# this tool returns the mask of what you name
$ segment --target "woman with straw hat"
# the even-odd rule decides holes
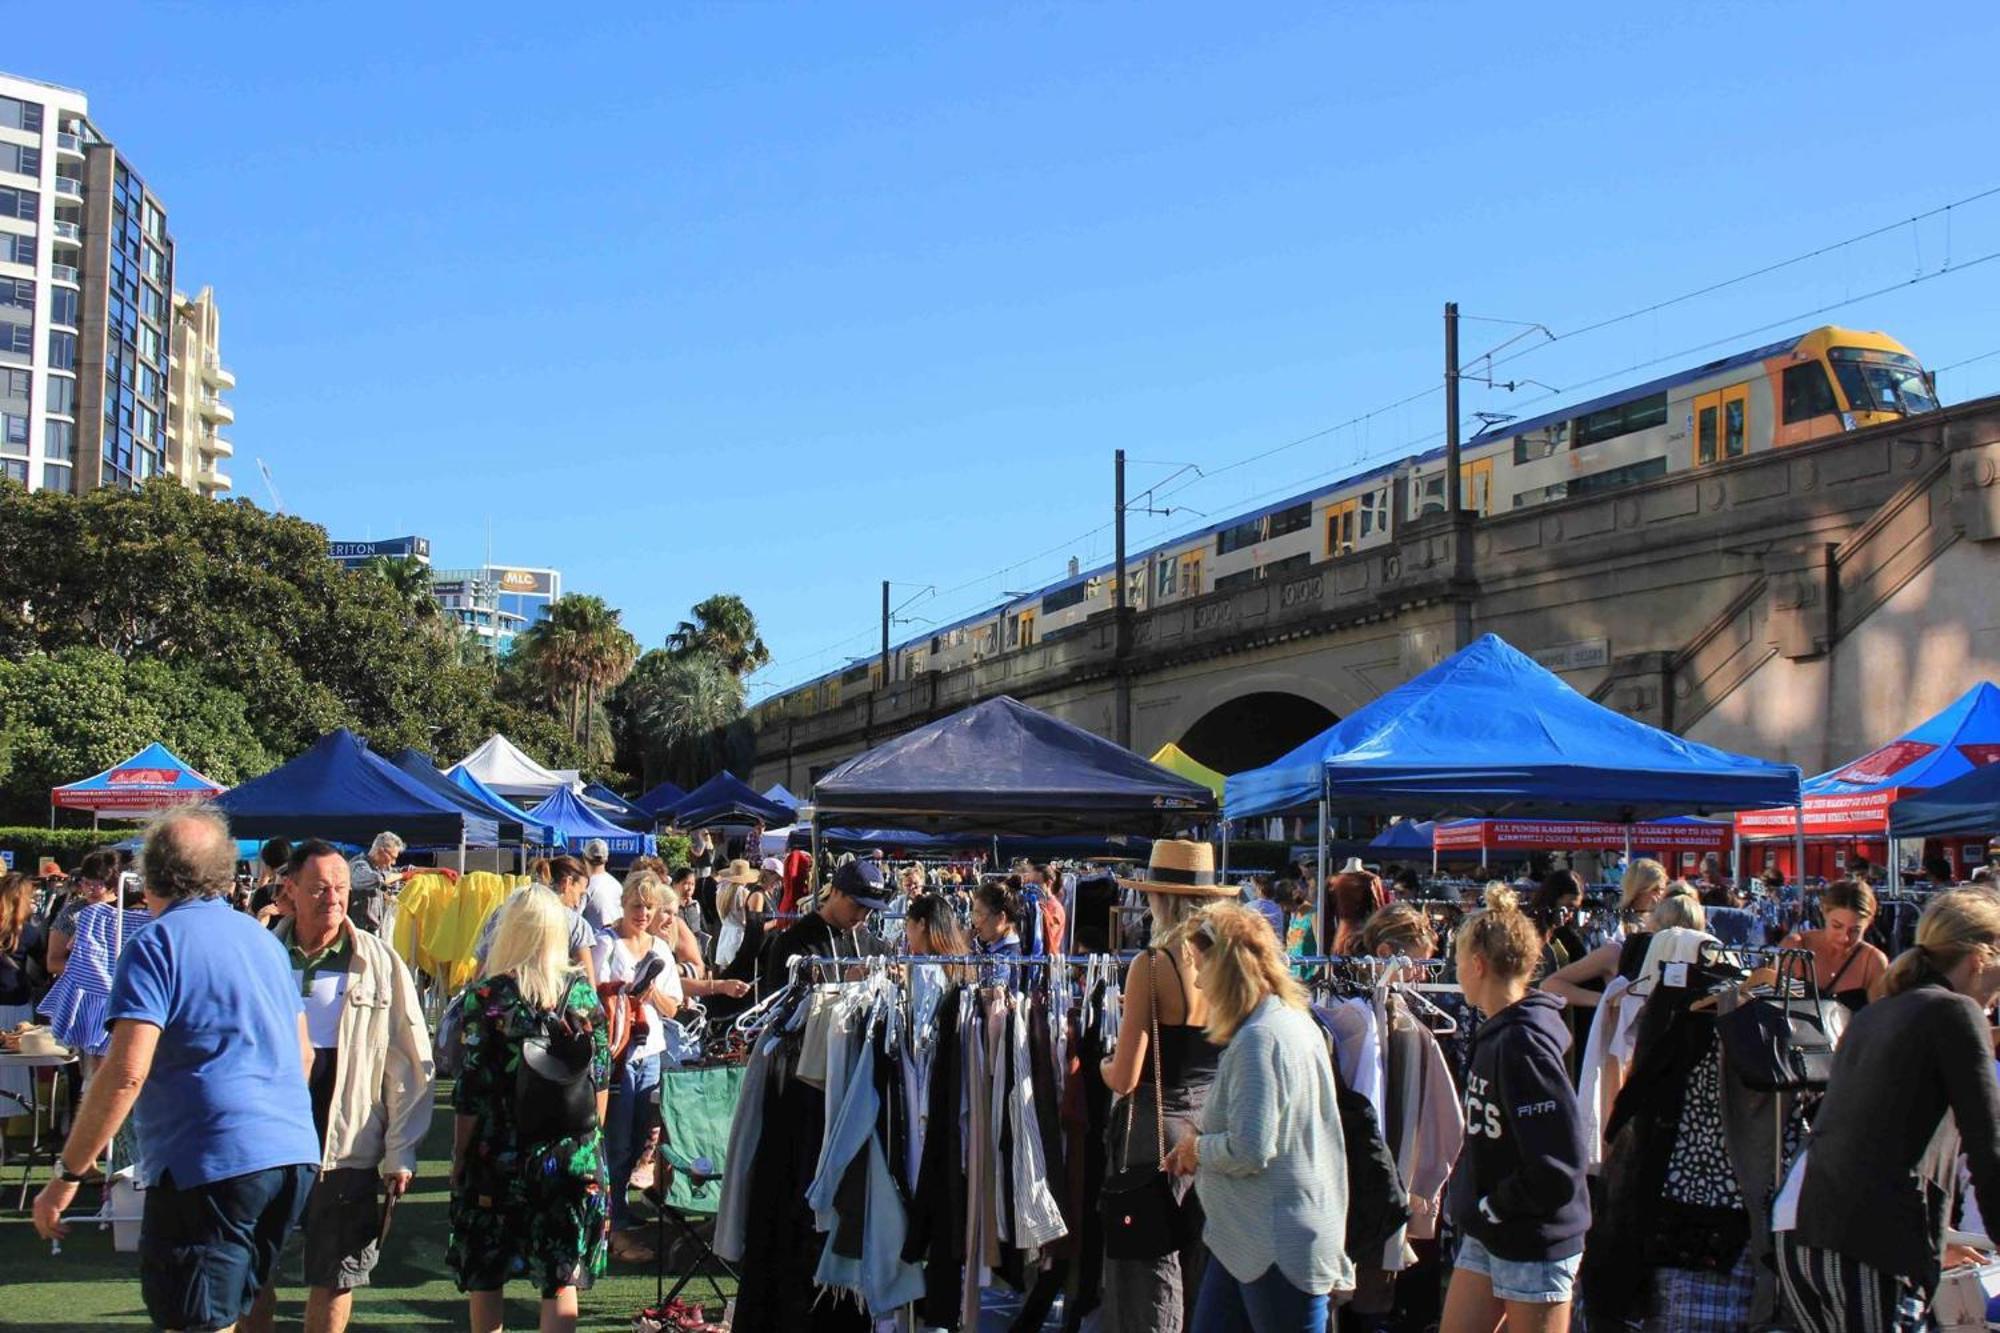
[[[750,913],[761,913],[766,910],[765,895],[756,888],[761,882],[760,872],[748,859],[731,860],[725,869],[716,875],[716,911],[721,923],[716,940],[715,963],[718,970],[726,969],[735,958],[745,939]]]
[[[1162,839],[1154,844],[1144,877],[1119,880],[1121,886],[1145,893],[1151,917],[1151,946],[1129,965],[1124,982],[1124,1007],[1116,1054],[1102,1061],[1101,1074],[1118,1099],[1110,1116],[1107,1158],[1112,1172],[1142,1172],[1159,1164],[1162,1146],[1194,1132],[1221,1053],[1202,1032],[1209,1019],[1207,1005],[1193,983],[1194,958],[1185,927],[1203,906],[1238,894],[1218,879],[1210,843]],[[1181,1248],[1156,1258],[1116,1257],[1117,1240],[1108,1239],[1103,1281],[1103,1326],[1108,1333],[1175,1332],[1193,1328],[1192,1314],[1205,1260],[1199,1203],[1184,1177],[1174,1185],[1183,1210],[1177,1230]]]

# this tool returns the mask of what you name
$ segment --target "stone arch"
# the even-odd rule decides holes
[[[1222,773],[1236,773],[1267,764],[1339,721],[1327,706],[1291,690],[1257,690],[1239,694],[1217,703],[1190,724],[1176,741],[1191,756]]]

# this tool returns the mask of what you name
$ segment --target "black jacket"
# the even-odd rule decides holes
[[[1560,999],[1541,992],[1531,992],[1480,1027],[1471,1047],[1465,1094],[1466,1138],[1447,1190],[1446,1212],[1456,1229],[1477,1238],[1494,1256],[1519,1263],[1561,1259],[1580,1254],[1589,1222],[1583,1133],[1576,1099],[1563,1063],[1569,1039]]]

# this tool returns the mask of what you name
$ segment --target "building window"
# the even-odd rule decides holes
[[[11,480],[25,487],[27,483],[28,473],[28,464],[26,460],[0,459],[0,478]]]
[[[79,294],[76,290],[62,287],[52,287],[50,291],[51,303],[50,318],[52,323],[74,328],[79,326],[78,312],[79,302]]]
[[[72,417],[75,413],[76,381],[68,376],[52,375],[47,378],[47,411]]]
[[[8,143],[0,143],[0,170],[38,178],[41,164],[39,148]]]
[[[166,282],[166,263],[164,254],[150,243],[143,248],[142,257],[142,268],[146,276],[154,282],[164,286]]]
[[[165,301],[160,292],[150,286],[141,286],[139,294],[139,301],[142,313],[148,319],[157,324],[165,324]]]
[[[12,405],[17,403],[23,412],[28,408],[33,377],[29,371],[20,369],[0,369],[0,403]]]
[[[14,309],[28,312],[31,317],[35,307],[35,284],[32,280],[17,278],[0,278],[0,309]]]
[[[32,329],[30,325],[12,323],[0,319],[0,361],[10,361],[16,364],[28,364],[32,357]]]
[[[161,401],[164,381],[161,375],[150,367],[142,365],[138,369],[137,383],[140,397],[148,401],[157,403]]]
[[[70,467],[58,464],[45,463],[43,469],[43,490],[66,494],[73,493],[73,472]]]
[[[10,412],[0,412],[0,448],[11,453],[27,453],[30,421],[27,415]]]
[[[45,458],[50,461],[67,462],[72,460],[74,452],[75,427],[70,421],[46,420],[45,425]]]
[[[1817,417],[1835,413],[1839,410],[1824,366],[1816,360],[1788,367],[1784,370],[1782,384],[1784,423],[1789,425],[1812,420]]]
[[[76,363],[77,341],[76,335],[70,333],[51,331],[49,335],[49,349],[48,362],[51,369],[66,370],[74,370]]]
[[[0,95],[0,128],[39,132],[43,125],[43,105],[34,103]]]
[[[1667,395],[1663,392],[1648,397],[1606,408],[1576,419],[1573,448],[1582,448],[1594,443],[1662,425],[1667,421]]]
[[[0,233],[0,260],[30,266],[35,265],[37,256],[36,238],[32,236],[7,233]]]
[[[0,186],[0,217],[32,221],[39,220],[39,191],[5,186]]]
[[[157,438],[160,418],[157,413],[148,406],[142,404],[137,407],[137,423],[135,429],[135,434],[139,440],[150,443]]]
[[[146,201],[143,206],[144,220],[144,229],[147,235],[157,240],[165,241],[164,213],[150,201]]]
[[[138,331],[137,343],[140,355],[146,360],[156,363],[160,362],[161,340],[159,333],[148,325],[141,325]]]

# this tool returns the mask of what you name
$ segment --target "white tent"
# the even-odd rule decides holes
[[[454,770],[463,769],[489,788],[510,800],[543,800],[559,789],[581,790],[580,774],[575,770],[553,770],[540,765],[503,736],[496,733],[461,760]]]

